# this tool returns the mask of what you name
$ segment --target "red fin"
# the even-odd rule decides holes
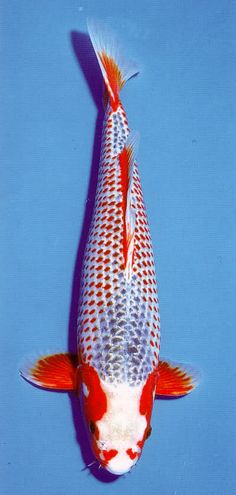
[[[136,219],[134,204],[135,200],[132,196],[132,184],[134,164],[137,152],[139,138],[139,134],[137,132],[131,131],[127,139],[126,144],[119,156],[122,193],[123,200],[122,201],[122,205],[124,217],[123,246],[124,260],[126,277],[129,282],[132,275],[132,270],[134,246],[134,238]]]
[[[156,396],[177,398],[185,395],[189,393],[198,385],[199,381],[199,375],[194,369],[189,366],[183,364],[164,361],[160,361],[158,365],[158,377],[156,389]]]
[[[103,51],[97,53],[104,69],[106,76],[105,82],[108,92],[109,96],[110,96],[116,105],[119,101],[119,93],[121,89],[125,82],[122,77],[122,74],[116,62],[112,57],[108,55]]]
[[[131,62],[124,60],[120,53],[119,47],[115,40],[113,35],[97,23],[90,21],[88,24],[88,29],[90,37],[92,43],[101,69],[106,87],[109,95],[111,104],[114,111],[119,103],[119,92],[127,80],[138,73],[137,67]]]
[[[61,353],[59,354],[47,355],[43,356],[26,366],[24,369],[20,370],[21,375],[28,381],[40,387],[56,390],[64,390],[66,391],[75,390],[77,385],[76,383],[77,357],[68,353]]]

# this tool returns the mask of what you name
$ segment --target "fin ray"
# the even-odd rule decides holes
[[[200,377],[199,372],[192,367],[181,363],[175,363],[170,361],[166,361],[160,360],[158,366],[158,377],[156,389],[156,397],[176,398],[181,397],[188,394],[198,385]]]
[[[107,90],[113,105],[118,103],[119,99],[119,92],[126,82],[129,79],[138,73],[138,67],[132,62],[124,59],[122,55],[118,44],[115,39],[113,34],[109,32],[109,30],[102,25],[92,20],[88,20],[87,24],[89,35],[99,63]]]
[[[59,354],[43,355],[35,360],[27,363],[20,371],[21,376],[31,383],[43,388],[46,388],[54,390],[63,390],[68,391],[76,389],[76,379],[77,357],[68,353],[57,353]]]
[[[131,131],[128,137],[124,148],[120,154],[120,163],[121,177],[123,200],[124,224],[123,243],[123,247],[125,266],[125,271],[126,279],[130,281],[132,274],[132,268],[134,249],[134,237],[136,221],[136,213],[134,205],[135,201],[132,197],[132,189],[134,169],[134,165],[137,153],[139,138],[139,132]]]

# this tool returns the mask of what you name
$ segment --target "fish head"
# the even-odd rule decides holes
[[[140,458],[145,441],[151,435],[151,428],[150,423],[154,397],[155,395],[155,377],[150,374],[145,383],[142,383],[136,386],[132,386],[128,383],[110,383],[100,379],[96,370],[92,367],[86,365],[86,372],[82,374],[82,391],[85,416],[89,430],[92,449],[95,456],[103,468],[115,475],[122,475],[130,471]]]

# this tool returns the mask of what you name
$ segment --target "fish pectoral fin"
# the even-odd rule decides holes
[[[37,359],[29,362],[19,371],[22,377],[31,383],[40,387],[53,390],[70,391],[77,389],[77,356],[67,353],[57,353],[59,354],[43,355]]]
[[[199,373],[195,369],[190,366],[183,364],[160,360],[158,366],[158,376],[156,388],[156,398],[178,398],[188,394],[198,385],[199,381]]]

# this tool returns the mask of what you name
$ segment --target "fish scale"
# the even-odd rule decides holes
[[[110,383],[121,383],[126,382],[132,385],[137,385],[146,380],[148,375],[156,368],[158,363],[160,332],[160,322],[153,252],[138,170],[136,161],[133,170],[131,197],[131,204],[136,213],[136,221],[134,239],[134,251],[131,280],[128,282],[125,276],[123,247],[124,235],[124,215],[122,207],[122,191],[119,155],[124,148],[129,134],[129,128],[125,112],[121,103],[115,111],[108,105],[104,120],[101,154],[94,211],[84,258],[78,320],[78,347],[81,360],[90,364],[98,371],[100,378]]]

